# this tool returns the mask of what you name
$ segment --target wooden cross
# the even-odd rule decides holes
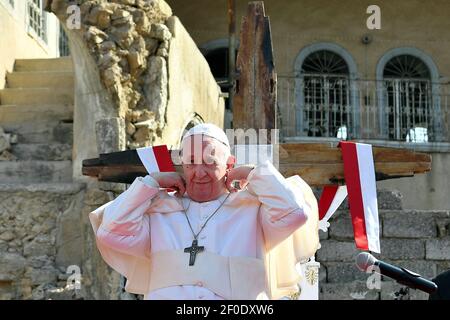
[[[279,147],[279,171],[285,176],[300,175],[310,186],[319,187],[332,184],[345,184],[344,175],[344,169],[341,150],[330,143],[297,143],[293,144],[281,143]],[[148,174],[135,149],[105,154],[100,154],[99,158],[87,159],[83,161],[82,171],[83,175],[94,177],[101,181],[131,184],[137,176],[144,176]],[[373,154],[377,181],[406,177],[411,177],[417,174],[425,173],[431,170],[431,155],[402,149],[379,147],[373,147]],[[173,164],[180,163],[177,150],[171,150]],[[181,165],[175,165],[176,171],[182,173]]]
[[[184,252],[190,254],[189,262],[189,266],[193,266],[195,262],[196,256],[199,253],[203,251],[204,251],[204,246],[198,246],[198,242],[197,239],[194,239],[191,246],[184,249]]]
[[[248,8],[248,12],[242,23],[240,41],[240,46],[237,59],[237,67],[236,92],[233,103],[233,124],[235,128],[246,129],[276,129],[276,100],[277,76],[274,68],[269,19],[265,15],[263,2],[250,2]],[[341,150],[331,143],[280,143],[279,148],[279,171],[285,176],[300,175],[310,186],[319,187],[331,184],[344,184],[344,170]],[[99,158],[83,160],[82,174],[93,177],[101,181],[132,183],[136,177],[148,174],[135,149],[107,154],[100,154]],[[382,180],[414,176],[431,170],[431,155],[397,148],[373,147],[376,176],[376,180]],[[178,152],[171,152],[173,163],[181,163],[177,157]],[[182,172],[181,166],[174,165],[177,171]],[[270,141],[270,135],[266,139]]]

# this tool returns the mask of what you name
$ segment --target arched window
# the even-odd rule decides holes
[[[432,93],[432,86],[430,70],[424,62],[419,58],[415,56],[407,54],[403,54],[392,57],[386,64],[383,71],[383,82],[385,109],[387,110],[387,122],[388,138],[391,140],[398,140],[410,142],[427,142],[432,139],[433,134]]]
[[[212,73],[218,84],[221,88],[221,92],[229,92],[230,88],[229,79],[229,70],[228,51],[229,44],[228,39],[218,39],[207,42],[199,47],[201,51],[208,63]],[[229,106],[228,98],[225,101],[225,106],[228,110]],[[236,49],[235,53],[235,57],[237,57],[238,50]],[[238,43],[236,47],[238,47]]]
[[[385,53],[378,62],[376,71],[378,99],[379,125],[381,137],[385,139],[412,142],[435,142],[442,141],[443,137],[440,78],[439,71],[432,58],[426,53],[416,47],[401,47],[392,49]]]
[[[229,75],[228,56],[228,47],[221,47],[206,51],[204,55],[210,67],[212,73],[217,80],[227,80]]]
[[[203,118],[197,113],[194,113],[189,116],[189,120],[186,124],[185,122],[184,128],[181,132],[180,136],[179,137],[179,146],[178,146],[180,149],[181,145],[182,139],[185,133],[193,127],[199,124],[201,124],[205,122]]]
[[[331,137],[343,139],[347,139],[349,131],[353,129],[350,87],[350,76],[349,67],[346,61],[338,53],[324,49],[310,53],[304,60],[301,66],[301,75],[302,83],[301,87],[303,99],[301,109],[303,121],[302,128],[302,135],[314,137]]]

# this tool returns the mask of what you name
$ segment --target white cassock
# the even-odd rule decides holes
[[[204,246],[204,251],[197,254],[194,266],[189,266],[189,253],[184,252],[185,248],[190,247],[194,238],[183,210],[189,206],[187,215],[196,234],[208,218],[224,201],[228,193],[221,195],[218,199],[201,203],[193,201],[186,195],[181,199],[160,189],[156,181],[148,175],[144,178],[138,177],[127,190],[114,200],[90,213],[90,217],[102,257],[111,267],[127,278],[126,291],[143,294],[145,299],[260,299],[279,298],[284,294],[295,292],[298,279],[291,271],[299,257],[295,243],[305,239],[294,239],[293,233],[306,223],[309,215],[316,214],[316,208],[306,202],[301,190],[292,187],[268,160],[265,164],[257,166],[249,175],[247,189],[231,194],[222,206],[208,222],[198,237],[198,246]],[[283,241],[288,244],[282,246],[275,257],[277,261],[270,261],[269,254]],[[316,237],[309,237],[313,243]]]

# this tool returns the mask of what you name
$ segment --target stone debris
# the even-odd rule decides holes
[[[165,23],[172,14],[171,7],[163,0],[121,0],[107,1],[89,0],[83,2],[80,7],[82,18],[81,35],[86,39],[90,52],[97,63],[101,81],[110,93],[117,107],[118,117],[125,116],[129,109],[152,112],[154,122],[146,129],[152,132],[146,132],[134,124],[151,119],[139,119],[135,117],[126,117],[127,123],[125,124],[128,142],[127,147],[142,146],[153,143],[153,139],[145,143],[144,139],[152,139],[160,134],[165,125],[165,112],[168,97],[167,64],[165,60],[169,57],[169,49],[172,35]],[[53,0],[52,5],[52,11],[60,17],[64,14],[67,2],[62,0]]]
[[[161,41],[166,41],[170,40],[172,36],[167,26],[163,24],[153,24],[151,28],[150,35],[153,38],[157,39]]]
[[[164,116],[167,103],[167,99],[168,95],[167,88],[168,81],[167,74],[167,64],[164,58],[157,56],[151,56],[149,59],[149,65],[147,73],[144,77],[144,95],[148,104],[147,105],[147,109],[154,112],[156,116],[156,120],[163,121]]]
[[[13,144],[17,143],[17,135],[13,134],[6,133],[2,127],[0,127],[0,161],[13,161],[17,160],[17,157],[11,153],[11,144]]]
[[[57,248],[56,243],[62,244],[62,239],[56,234],[57,228],[63,228],[66,224],[62,216],[66,214],[70,216],[74,214],[74,194],[78,190],[73,190],[68,194],[62,194],[52,191],[50,187],[40,186],[39,190],[14,189],[9,191],[3,187],[4,192],[0,192],[0,249],[0,300],[7,299],[61,299],[65,297],[69,299],[77,299],[83,295],[80,291],[69,290],[65,288],[67,280],[62,274],[66,274],[66,266],[57,269],[55,261],[62,252],[61,248]],[[68,254],[71,258],[71,263],[75,263],[74,257],[81,254],[79,247],[75,246]],[[56,295],[52,290],[60,288],[65,295]],[[77,211],[81,211],[80,207]]]

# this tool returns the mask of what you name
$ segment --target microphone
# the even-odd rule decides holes
[[[436,291],[438,287],[435,283],[429,280],[423,278],[418,274],[410,271],[404,268],[399,267],[388,264],[377,259],[372,255],[366,252],[361,252],[356,259],[356,265],[360,271],[366,272],[371,267],[375,266],[379,269],[372,269],[376,272],[391,278],[395,280],[399,283],[407,286],[411,288],[420,290],[430,294]]]

